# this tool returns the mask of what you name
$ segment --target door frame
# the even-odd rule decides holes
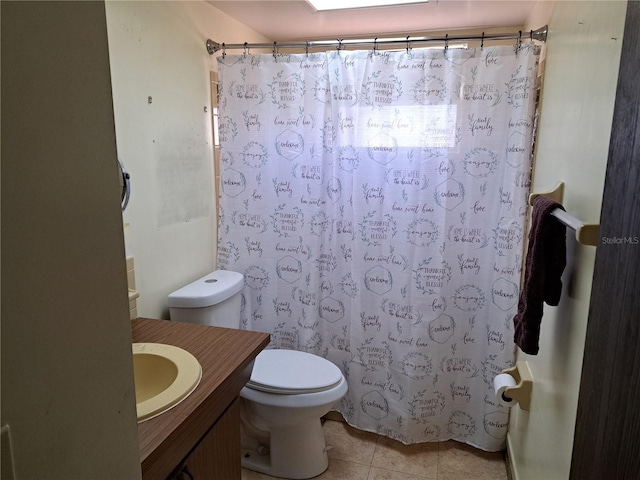
[[[640,479],[640,348],[640,88],[636,80],[640,77],[640,2],[628,1],[625,27],[600,221],[600,236],[596,255],[577,414],[570,476],[571,480],[598,480],[605,478],[627,480]]]

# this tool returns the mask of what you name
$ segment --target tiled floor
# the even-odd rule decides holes
[[[482,451],[461,443],[453,441],[412,445],[407,446],[379,435],[358,430],[344,423],[328,420],[324,424],[326,442],[328,447],[329,467],[324,473],[316,478],[320,480],[507,480],[506,466],[502,452],[492,453]],[[242,480],[271,480],[275,478],[242,469]]]

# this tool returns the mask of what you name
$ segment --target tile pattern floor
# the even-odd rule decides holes
[[[508,480],[503,452],[492,453],[483,451],[455,441],[436,443],[426,443],[407,446],[377,434],[358,430],[342,422],[327,420],[324,424],[325,437],[328,448],[329,469],[315,479],[322,480]],[[242,480],[273,480],[273,477],[242,469]]]

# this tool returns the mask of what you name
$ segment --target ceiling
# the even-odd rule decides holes
[[[397,34],[417,34],[439,30],[503,27],[511,27],[524,25],[528,15],[537,0],[433,0],[425,4],[415,4],[347,10],[317,12],[304,0],[288,0],[284,1],[266,0],[257,1],[249,0],[237,0],[229,1],[207,0],[210,4],[271,40],[280,42],[298,40],[332,39],[352,37],[372,37]]]

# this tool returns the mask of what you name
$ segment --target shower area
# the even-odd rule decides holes
[[[395,40],[395,48],[387,49],[383,40],[350,43],[340,39],[321,52],[313,41],[297,45],[299,53],[286,53],[287,45],[272,44],[272,54],[252,54],[250,49],[267,45],[221,45],[209,42],[210,53],[218,52],[220,166],[218,248],[218,268],[241,272],[246,279],[242,294],[242,327],[272,334],[271,348],[295,349],[320,355],[339,367],[347,379],[350,391],[335,407],[349,424],[408,444],[453,439],[493,452],[504,449],[509,410],[495,398],[492,378],[514,363],[513,318],[517,310],[532,163],[540,41],[541,31],[513,35],[510,45],[488,46],[483,35],[477,48],[461,48],[453,38]],[[226,53],[235,47],[244,50],[239,54]],[[439,46],[425,48],[433,40]]]

